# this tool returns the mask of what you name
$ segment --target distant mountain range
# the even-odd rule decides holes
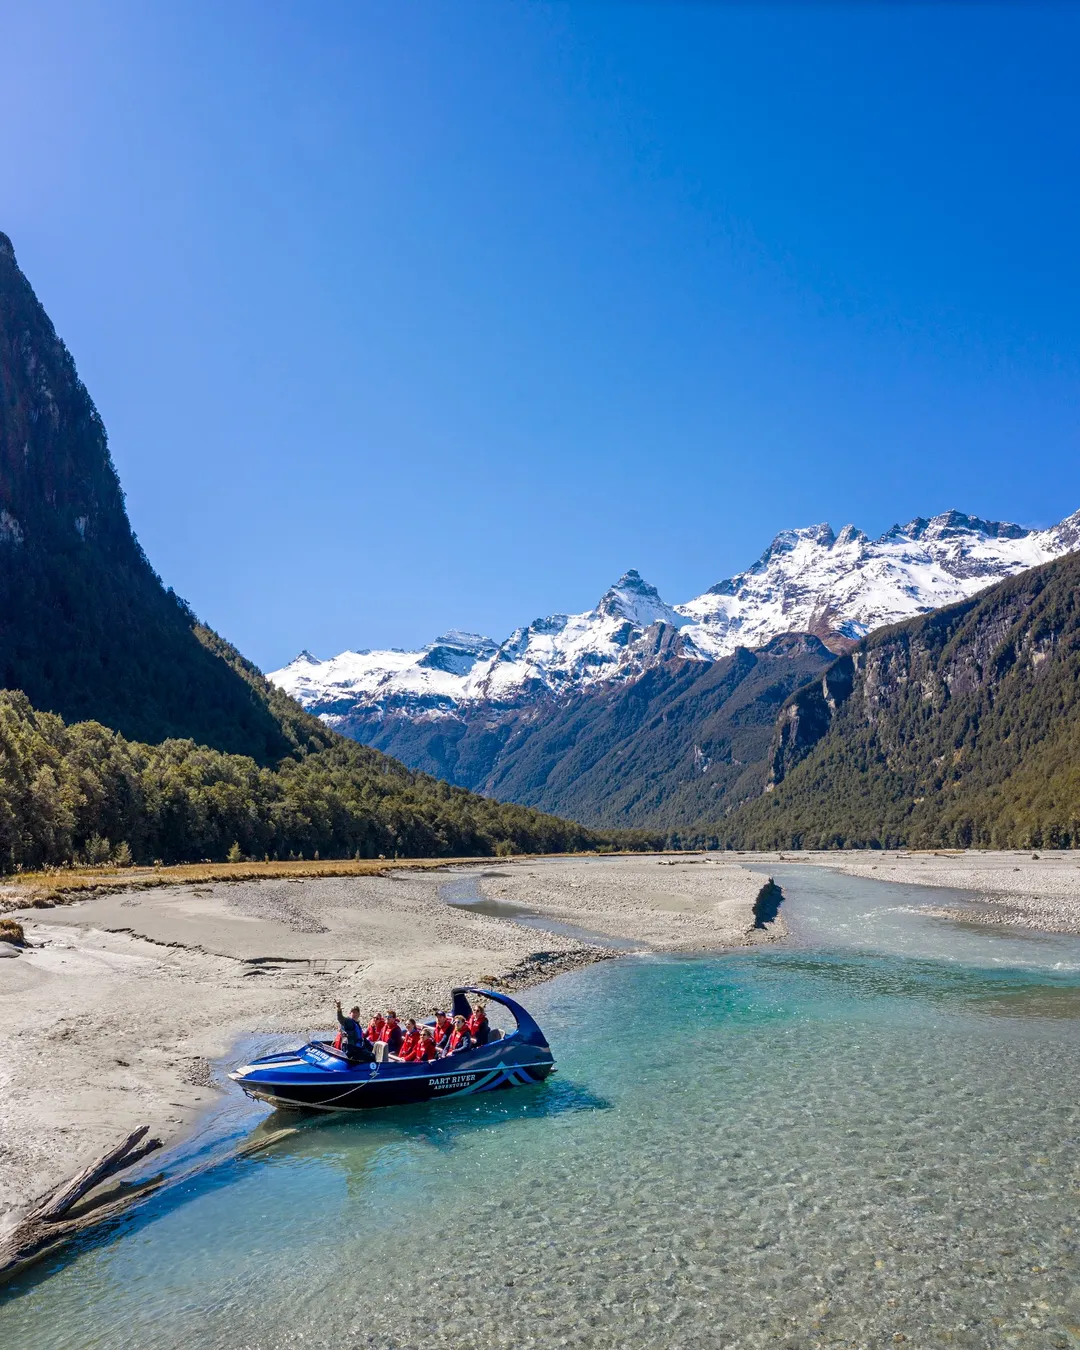
[[[994,582],[1080,547],[1080,511],[1047,530],[1032,530],[953,512],[894,526],[875,541],[850,524],[837,534],[826,524],[780,532],[752,567],[683,604],[671,606],[633,569],[624,574],[590,611],[577,615],[553,614],[520,627],[503,641],[452,629],[419,651],[353,649],[323,661],[305,651],[269,678],[333,725],[360,710],[444,712],[467,702],[509,707],[534,697],[637,676],[655,660],[657,640],[648,630],[663,627],[672,630],[666,651],[685,658],[709,661],[728,656],[739,647],[753,650],[786,633],[811,633],[834,651],[844,650],[873,629],[969,597]]]
[[[976,595],[994,584],[1080,547],[1080,511],[1045,531],[949,512],[895,526],[875,541],[850,524],[837,534],[827,525],[783,531],[752,567],[683,604],[670,605],[634,570],[623,575],[589,612],[536,619],[501,641],[452,630],[420,651],[349,651],[323,661],[306,652],[268,678],[337,730],[462,786],[609,826],[682,828],[727,812],[762,789],[773,716],[787,695],[872,630]]]

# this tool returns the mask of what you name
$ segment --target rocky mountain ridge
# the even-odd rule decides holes
[[[268,678],[330,724],[355,736],[358,723],[389,717],[419,720],[461,715],[479,706],[500,711],[569,695],[609,681],[636,679],[659,660],[673,658],[710,662],[730,656],[739,648],[756,650],[785,633],[812,633],[834,652],[844,651],[872,630],[971,597],[989,585],[1080,548],[1080,510],[1049,529],[1033,530],[951,511],[893,526],[875,541],[851,524],[836,533],[826,524],[780,532],[753,566],[685,603],[671,606],[634,569],[627,572],[585,614],[550,614],[516,630],[501,643],[485,636],[451,630],[420,651],[347,651],[323,661],[306,652]]]
[[[270,764],[309,740],[325,741],[327,730],[305,716],[220,637],[206,629],[154,572],[131,528],[103,423],[65,345],[17,263],[11,240],[0,232],[0,687],[24,691],[36,709],[56,712],[69,721],[96,720],[145,743],[181,736]]]

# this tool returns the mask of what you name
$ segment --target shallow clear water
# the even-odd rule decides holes
[[[1080,941],[1032,937],[934,920],[917,911],[918,892],[794,869],[782,876],[792,943],[730,956],[686,959],[650,957],[603,963],[532,992],[528,1000],[554,1044],[561,1072],[542,1087],[352,1119],[319,1119],[267,1156],[228,1164],[160,1196],[107,1243],[89,1247],[0,1307],[0,1343],[8,1350],[135,1346],[152,1350],[275,1347],[727,1347],[1080,1345],[1078,1268]]]

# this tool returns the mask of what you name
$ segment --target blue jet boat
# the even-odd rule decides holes
[[[285,1109],[354,1110],[415,1103],[540,1082],[554,1070],[554,1058],[541,1029],[527,1011],[511,998],[489,990],[465,987],[453,990],[452,1014],[468,1017],[472,1010],[467,995],[474,994],[506,1008],[515,1019],[515,1030],[504,1035],[494,1030],[488,1044],[430,1062],[408,1063],[394,1061],[352,1062],[329,1042],[313,1041],[293,1052],[262,1057],[229,1074],[248,1095]]]

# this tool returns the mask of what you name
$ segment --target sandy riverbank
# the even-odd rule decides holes
[[[29,1203],[136,1126],[145,1122],[169,1143],[178,1140],[211,1104],[217,1092],[210,1067],[242,1036],[330,1031],[336,997],[366,1010],[394,1005],[403,1016],[445,1003],[450,985],[498,980],[516,989],[611,954],[593,944],[450,907],[438,894],[441,883],[473,875],[484,898],[507,900],[581,929],[665,950],[726,946],[751,941],[752,906],[764,879],[715,854],[705,862],[656,858],[560,859],[486,866],[469,872],[403,872],[388,876],[317,878],[189,885],[103,895],[53,909],[20,911],[31,947],[0,962],[0,1231]]]

